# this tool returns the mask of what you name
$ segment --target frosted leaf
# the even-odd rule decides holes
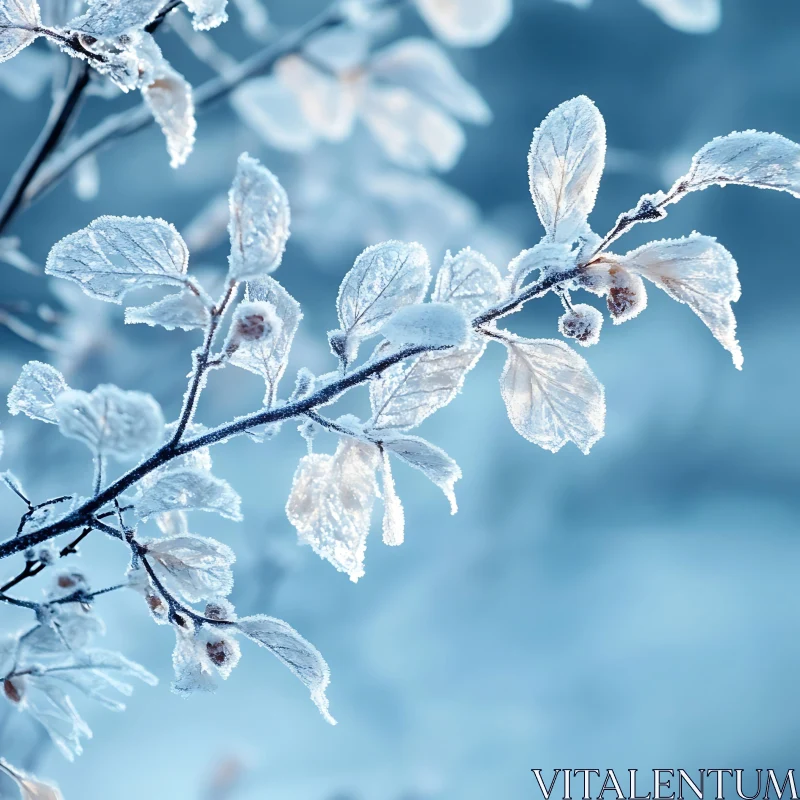
[[[275,76],[294,92],[304,117],[316,135],[328,141],[341,142],[351,134],[355,122],[356,102],[356,94],[352,83],[321,71],[300,56],[291,55],[281,59],[275,66]]]
[[[337,299],[337,309],[340,325],[346,337],[356,343],[377,333],[388,318],[400,307],[421,302],[425,295],[430,281],[429,259],[424,248],[417,243],[405,243],[397,241],[388,241],[368,248],[360,254],[342,282]]]
[[[432,295],[432,301],[440,303],[449,303],[461,309],[466,316],[471,318],[499,302],[504,292],[503,281],[496,267],[481,254],[469,248],[465,248],[453,256],[448,250],[437,276],[436,282]]]
[[[148,540],[143,543],[147,550],[147,555],[156,574],[171,591],[178,594],[189,603],[196,603],[204,600],[227,596],[233,588],[233,577],[231,566],[235,560],[235,554],[229,547],[213,539],[189,535],[168,538]]]
[[[737,301],[741,294],[736,262],[728,251],[711,237],[694,233],[689,237],[651,242],[625,255],[622,262],[626,268],[648,279],[674,299],[689,306],[707,326],[718,341],[732,354],[733,362],[737,369],[741,369],[743,362],[742,352],[736,337],[736,321],[730,304]]]
[[[163,284],[184,285],[188,259],[188,250],[180,235],[172,225],[160,219],[104,216],[95,220],[87,227],[66,237],[55,244],[49,253],[46,266],[47,274],[75,281],[88,295],[111,302],[121,303],[122,297],[130,290]]]
[[[242,519],[240,508],[241,501],[239,496],[227,482],[212,475],[207,471],[185,467],[168,470],[160,474],[152,484],[142,489],[141,494],[136,502],[136,512],[139,517],[145,520],[152,515],[177,510],[191,510],[216,512],[227,518],[237,521]]]
[[[21,800],[63,800],[63,796],[58,788],[12,766],[0,757],[0,772],[4,773],[15,782],[21,793]]]
[[[558,273],[569,270],[576,266],[578,251],[573,249],[569,243],[549,241],[546,237],[533,247],[522,251],[510,262],[508,267],[511,278],[511,286],[512,292],[518,291],[523,284],[526,277],[534,270],[539,270],[541,275]]]
[[[452,514],[457,513],[457,504],[454,491],[454,485],[462,476],[461,470],[453,459],[441,449],[422,438],[413,436],[382,433],[382,445],[385,451],[392,453],[414,468],[419,470],[430,480],[443,491],[450,505]]]
[[[488,44],[494,40],[510,21],[512,13],[511,0],[415,0],[418,10],[437,37],[449,45],[458,47],[481,46]]]
[[[419,345],[433,348],[459,346],[465,343],[471,331],[469,322],[460,309],[454,305],[432,302],[403,306],[393,314],[380,330],[380,334],[395,345]]]
[[[282,81],[273,76],[268,76],[247,81],[232,93],[231,102],[236,111],[245,123],[249,126],[269,145],[278,149],[293,152],[305,152],[312,148],[317,140],[317,136],[304,114],[296,94]]]
[[[642,4],[655,12],[667,24],[686,33],[699,34],[710,33],[718,28],[721,20],[721,0],[641,0]]]
[[[142,323],[152,326],[161,326],[169,330],[177,328],[188,330],[206,327],[210,320],[210,313],[208,308],[201,298],[194,292],[188,289],[184,289],[180,292],[168,295],[150,305],[142,307],[130,307],[125,310],[125,320],[126,324]]]
[[[155,19],[164,4],[164,0],[88,0],[88,6],[85,13],[67,23],[68,29],[80,31],[98,39],[111,39],[119,37],[133,30],[141,30]]]
[[[309,544],[316,553],[347,574],[354,583],[364,574],[363,564],[372,511],[377,490],[376,470],[378,461],[377,446],[346,438],[339,442],[335,455],[314,454],[303,457],[298,467],[286,508],[288,518],[297,530],[301,542]]]
[[[382,462],[381,466],[384,510],[383,523],[383,543],[390,546],[398,546],[404,542],[404,527],[405,523],[403,506],[395,488],[388,451],[381,448]]]
[[[172,167],[176,168],[186,161],[194,146],[196,126],[192,88],[186,79],[170,66],[162,56],[150,74],[150,81],[141,90],[143,98],[165,136]]]
[[[208,30],[216,27],[227,21],[228,17],[226,10],[227,0],[184,0],[185,5],[193,15],[193,27],[197,30]]]
[[[376,428],[410,429],[418,425],[429,416],[452,401],[463,385],[466,374],[477,364],[485,348],[484,342],[475,342],[458,349],[429,353],[395,364],[384,371],[381,378],[370,383],[370,397],[373,414],[371,424]]]
[[[558,340],[530,340],[514,338],[507,340],[508,356],[501,378],[501,389],[511,423],[521,436],[555,453],[568,441],[573,441],[585,455],[604,432],[605,412],[604,390],[584,359],[568,346]]]
[[[229,259],[229,278],[237,280],[247,280],[273,272],[280,264],[289,235],[290,217],[289,203],[285,192],[275,175],[246,153],[239,156],[236,176],[229,194],[231,253]]]
[[[156,446],[163,436],[164,428],[164,419],[159,405],[151,395],[136,391],[124,391],[113,385],[99,385],[90,393],[77,390],[68,390],[60,394],[55,400],[55,410],[60,430],[64,436],[82,441],[96,454],[102,456],[110,455],[120,459],[131,458]]]
[[[592,101],[584,96],[579,96],[560,105],[550,112],[534,133],[528,159],[530,191],[540,219],[549,237],[560,242],[571,242],[580,234],[593,207],[604,167],[606,144],[605,124],[602,116]]]
[[[621,324],[637,316],[647,307],[647,292],[641,277],[622,268],[614,266],[611,271],[607,294],[607,306],[614,324]]]
[[[693,158],[689,174],[677,180],[670,193],[682,193],[704,189],[712,185],[738,184],[789,192],[796,197],[800,197],[800,145],[778,134],[753,131],[733,133],[714,139],[699,150]]]
[[[227,679],[240,659],[241,653],[238,641],[224,633],[221,626],[204,626],[196,627],[192,624],[186,629],[175,625],[176,645],[173,654],[173,665],[175,673],[175,680],[172,685],[172,690],[178,694],[187,695],[197,691],[212,692],[216,690],[215,674],[219,674],[223,679]]]
[[[58,396],[69,389],[63,375],[55,368],[42,362],[32,361],[23,367],[21,374],[9,393],[7,402],[9,411],[14,416],[21,412],[34,419],[50,423],[58,423],[55,404]]]
[[[372,77],[405,88],[425,99],[438,104],[459,119],[485,125],[491,121],[491,111],[477,89],[462,78],[445,52],[438,44],[430,40],[414,37],[399,41],[373,55],[369,63],[369,72]]]
[[[263,615],[240,618],[237,623],[239,630],[249,638],[272,652],[310,691],[311,698],[329,724],[337,724],[328,709],[329,704],[325,693],[330,681],[330,672],[327,664],[317,649],[284,621]]]
[[[291,346],[298,327],[303,315],[299,303],[273,278],[267,276],[248,282],[246,297],[248,301],[268,302],[273,308],[280,324],[276,334],[270,338],[247,342],[243,341],[231,356],[230,363],[262,376],[266,384],[265,404],[269,406],[275,401],[278,385],[287,365]]]
[[[461,127],[451,116],[421,99],[414,93],[402,87],[390,87],[368,86],[362,95],[361,114],[365,125],[390,159],[404,168],[421,171],[431,169],[443,172],[452,169],[458,161],[465,144],[465,136]]]
[[[260,0],[233,0],[240,15],[240,22],[244,31],[250,36],[255,39],[261,41],[268,37],[270,24],[269,13]]]
[[[582,346],[587,347],[595,344],[599,341],[603,320],[602,312],[587,304],[574,304],[558,320],[559,332],[565,337],[574,339]]]
[[[34,41],[39,35],[35,29],[41,25],[39,6],[35,0],[0,0],[0,62],[8,60]]]

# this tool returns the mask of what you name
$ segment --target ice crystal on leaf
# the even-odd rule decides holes
[[[603,388],[584,359],[568,346],[557,340],[528,340],[511,337],[506,343],[508,356],[501,380],[501,389],[511,423],[523,437],[554,453],[571,440],[585,455],[604,432],[605,405]]]
[[[448,250],[437,276],[436,282],[432,295],[432,301],[439,303],[448,303],[460,308],[467,317],[474,316],[499,302],[504,290],[503,281],[497,268],[480,253],[470,248],[465,248],[453,256]]]
[[[393,314],[380,330],[380,334],[395,345],[418,345],[432,348],[461,346],[467,339],[470,332],[469,322],[463,313],[457,306],[444,303],[421,303],[402,307]]]
[[[184,0],[186,6],[193,15],[193,25],[196,30],[208,30],[216,27],[227,21],[228,17],[226,10],[227,0]]]
[[[530,191],[542,224],[551,240],[570,243],[581,232],[594,205],[604,166],[606,145],[605,123],[595,104],[586,96],[580,96],[562,104],[550,112],[534,134],[528,159]]]
[[[240,510],[241,498],[227,482],[212,475],[206,470],[179,466],[173,469],[167,469],[160,473],[151,484],[143,488],[136,502],[136,512],[139,517],[145,520],[151,516],[173,511],[205,511],[218,513],[224,517],[237,521],[242,519]]]
[[[392,474],[389,454],[385,449],[381,448],[382,461],[381,465],[384,512],[382,525],[384,545],[397,546],[404,542],[404,527],[405,523],[403,506],[396,490]]]
[[[77,390],[68,390],[60,394],[55,400],[55,411],[61,433],[65,436],[83,441],[96,455],[103,456],[109,455],[119,459],[131,458],[155,446],[163,436],[164,420],[160,407],[150,394],[134,391],[124,391],[113,385],[100,385],[90,393]]]
[[[244,153],[239,158],[236,176],[229,194],[230,220],[229,227],[231,246],[229,277],[236,280],[246,280],[272,273],[280,264],[289,235],[290,217],[289,203],[285,192],[276,177],[256,160]]]
[[[0,757],[0,771],[12,779],[19,789],[21,794],[21,800],[63,800],[63,796],[56,786],[45,782],[11,765]]]
[[[301,542],[309,544],[316,553],[329,561],[340,571],[345,572],[354,583],[365,573],[363,565],[372,512],[377,491],[376,469],[378,462],[378,449],[374,445],[346,438],[339,442],[335,455],[313,454],[303,457],[297,469],[286,509],[288,518],[297,530]]]
[[[9,393],[7,402],[9,411],[12,415],[23,413],[34,419],[55,424],[59,423],[55,404],[58,397],[69,388],[62,374],[52,366],[38,361],[31,361],[23,367],[21,374]]]
[[[36,29],[41,25],[39,6],[35,0],[0,0],[0,63],[13,57],[37,38],[39,34]]]
[[[512,9],[511,0],[414,0],[419,12],[436,35],[448,45],[459,47],[482,46],[491,43],[506,26],[511,19]]]
[[[172,285],[183,285],[188,264],[188,250],[180,235],[172,225],[160,219],[104,216],[95,220],[87,227],[66,237],[55,244],[49,253],[46,266],[46,274],[71,280],[79,284],[90,296],[119,304],[128,291],[165,284]]]
[[[278,385],[287,365],[291,346],[298,327],[303,315],[299,304],[279,283],[269,276],[249,281],[247,288],[246,301],[270,304],[280,324],[273,336],[247,341],[240,341],[230,358],[231,363],[261,376],[266,384],[265,404],[268,406],[275,402]]]
[[[88,0],[86,13],[71,20],[67,25],[68,29],[81,31],[98,39],[117,38],[130,31],[142,29],[155,19],[164,4],[164,0]]]
[[[142,323],[152,326],[161,326],[169,330],[180,328],[184,330],[201,329],[206,327],[210,320],[210,312],[207,304],[198,294],[188,288],[176,293],[170,294],[158,301],[143,307],[130,307],[125,309],[125,322],[129,324]]]

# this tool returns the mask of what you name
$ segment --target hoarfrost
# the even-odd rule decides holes
[[[188,330],[200,328],[205,328],[210,320],[210,313],[208,307],[196,293],[188,289],[184,289],[180,292],[171,294],[147,306],[141,307],[130,307],[125,310],[125,320],[126,324],[142,323],[152,326],[158,325],[170,330],[177,328]]]
[[[32,418],[45,422],[57,424],[56,400],[61,394],[69,389],[64,377],[57,369],[43,362],[31,361],[24,366],[20,376],[10,391],[7,400],[9,412],[13,415],[23,413]]]
[[[34,41],[39,35],[35,29],[41,25],[39,6],[35,0],[0,0],[0,62],[10,59]]]
[[[466,341],[470,333],[470,325],[463,313],[457,306],[444,303],[421,303],[402,307],[393,313],[380,330],[380,334],[395,345],[420,345],[432,348],[460,346]]]
[[[432,301],[440,303],[449,303],[461,309],[467,317],[473,317],[499,302],[504,292],[503,281],[497,268],[480,253],[466,247],[454,256],[448,250],[437,276],[436,282],[432,295]]]
[[[391,546],[398,546],[404,542],[404,510],[400,499],[396,491],[391,469],[389,454],[386,449],[381,448],[382,463],[381,465],[384,511],[382,526],[384,544]]]
[[[208,30],[216,27],[227,21],[228,17],[226,10],[227,0],[184,0],[185,4],[193,16],[193,27],[197,30]]]
[[[227,482],[212,475],[206,470],[187,467],[178,467],[159,474],[151,485],[144,487],[136,502],[136,512],[139,517],[145,520],[152,515],[178,510],[191,510],[216,512],[227,518],[237,521],[243,519],[240,510],[241,500],[239,496]]]

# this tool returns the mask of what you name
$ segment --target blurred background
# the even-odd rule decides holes
[[[108,628],[106,642],[159,675],[159,687],[138,687],[123,715],[77,700],[95,735],[74,765],[65,761],[24,716],[1,711],[0,754],[57,781],[68,800],[474,800],[539,797],[531,768],[794,767],[799,643],[793,576],[800,562],[797,349],[800,344],[797,225],[800,205],[788,195],[734,187],[693,194],[656,227],[642,225],[626,237],[625,250],[651,239],[699,232],[718,237],[738,261],[744,296],[735,308],[746,365],[741,374],[692,311],[651,288],[646,313],[619,328],[606,323],[599,346],[583,352],[608,392],[607,433],[587,458],[570,445],[554,456],[521,439],[508,423],[497,385],[505,353],[492,347],[457,399],[419,431],[451,454],[463,468],[454,518],[438,490],[413,471],[398,466],[394,473],[406,510],[406,544],[386,549],[373,529],[363,578],[355,585],[297,542],[283,509],[304,443],[290,424],[270,443],[235,441],[214,451],[216,468],[244,497],[244,524],[195,514],[192,530],[224,540],[237,551],[235,601],[239,614],[268,613],[285,619],[317,645],[331,666],[330,702],[338,727],[326,726],[299,683],[266,653],[244,643],[241,663],[216,695],[183,699],[170,693],[172,635],[152,623],[136,595],[112,594],[97,607]],[[212,204],[228,188],[241,150],[256,155],[282,179],[292,202],[295,230],[278,277],[306,311],[286,381],[300,365],[319,373],[333,368],[324,333],[334,327],[337,284],[363,246],[391,237],[420,240],[437,264],[446,248],[478,247],[500,266],[543,233],[528,195],[526,157],[532,131],[552,107],[582,92],[597,102],[608,128],[608,165],[591,223],[601,234],[645,192],[665,188],[688,167],[692,153],[714,136],[755,127],[800,140],[800,5],[790,0],[725,1],[719,28],[703,35],[676,30],[636,0],[596,0],[585,9],[551,0],[515,0],[512,23],[487,47],[450,51],[455,64],[490,104],[493,122],[467,128],[466,147],[454,169],[429,176],[391,166],[363,130],[348,141],[294,154],[273,148],[225,102],[198,116],[197,146],[184,168],[169,170],[161,134],[155,127],[115,144],[19,217],[10,230],[34,264],[42,264],[52,243],[102,214],[153,215],[169,219],[198,245],[191,269],[222,272],[228,253]],[[45,302],[57,318],[29,322],[47,338],[32,342],[0,326],[0,393],[5,394],[30,358],[56,363],[77,389],[107,382],[153,392],[170,416],[177,414],[196,334],[122,325],[122,310],[0,263],[0,305],[19,316]],[[75,490],[75,476],[91,475],[82,445],[1,409],[7,444],[2,467],[15,469],[33,495],[44,497]],[[5,185],[37,133],[49,107],[46,80],[22,92],[11,62],[1,65],[0,185]],[[256,407],[263,388],[254,376],[232,369],[211,381],[198,415],[213,424]],[[76,559],[101,583],[119,576],[127,557],[113,541],[90,538]],[[213,74],[166,25],[159,39],[170,61],[195,85]],[[558,300],[549,296],[512,321],[524,335],[557,336]],[[267,2],[274,34],[311,18],[323,1]],[[213,40],[238,59],[261,46],[234,13]],[[88,99],[77,130],[85,128],[137,98]],[[405,10],[385,36],[430,35],[417,15]],[[11,532],[21,512],[14,496],[0,494],[0,525]],[[13,630],[29,620],[4,607],[0,630]],[[47,76],[48,50],[29,49]],[[36,81],[33,60],[23,74]]]

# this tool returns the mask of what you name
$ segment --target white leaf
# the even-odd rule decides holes
[[[38,361],[31,361],[23,367],[21,374],[9,393],[7,402],[9,411],[14,416],[21,412],[34,419],[50,423],[58,423],[55,405],[57,397],[69,388],[62,374],[52,366]]]
[[[431,302],[404,306],[394,312],[380,330],[380,334],[395,345],[418,345],[432,348],[458,346],[465,343],[471,332],[471,326],[462,311],[455,305]]]
[[[209,538],[186,535],[143,541],[148,557],[155,572],[167,587],[190,603],[227,596],[233,588],[233,577],[231,566],[235,560],[235,554],[228,546]]]
[[[226,10],[227,0],[184,0],[185,5],[193,15],[193,27],[197,30],[208,30],[216,27],[227,21],[228,17]]]
[[[280,322],[280,326],[275,336],[250,342],[242,341],[230,359],[230,363],[262,376],[266,384],[265,404],[269,406],[274,403],[279,383],[287,365],[291,346],[298,327],[303,315],[299,304],[279,283],[269,276],[248,281],[246,297],[247,301],[266,302],[272,306]]]
[[[718,28],[721,20],[721,5],[720,0],[641,0],[643,5],[653,10],[667,24],[686,33],[699,34],[710,33]]]
[[[381,448],[382,462],[381,466],[384,510],[383,523],[383,542],[390,546],[398,546],[404,542],[404,527],[405,523],[403,506],[395,488],[388,451]]]
[[[46,267],[47,274],[68,279],[78,283],[88,295],[107,301],[121,303],[122,297],[130,290],[163,284],[184,285],[188,259],[188,250],[180,235],[172,225],[160,219],[104,216],[95,220],[87,227],[66,237],[55,244],[49,254]]]
[[[184,289],[180,292],[167,295],[162,299],[144,307],[130,307],[125,310],[125,320],[126,324],[142,323],[152,326],[158,325],[170,330],[177,328],[188,330],[200,328],[205,328],[210,320],[210,313],[208,308],[201,298],[194,292],[188,289]]]
[[[136,502],[136,512],[139,517],[145,520],[152,515],[177,510],[191,510],[216,512],[227,518],[237,521],[242,519],[240,508],[241,500],[239,496],[227,482],[212,475],[204,470],[184,467],[168,470],[160,474],[152,484],[144,488]]]
[[[274,75],[249,80],[231,94],[231,103],[242,120],[249,126],[270,146],[291,152],[305,152],[312,148],[317,141],[317,135],[306,118],[298,98],[294,91]]]
[[[63,800],[63,796],[56,786],[41,781],[37,778],[26,773],[12,766],[4,759],[0,758],[0,770],[11,778],[17,785],[20,790],[22,800]]]
[[[505,343],[508,349],[508,358],[501,377],[501,389],[511,423],[521,436],[555,453],[568,441],[573,441],[585,454],[604,433],[605,411],[604,390],[584,359],[562,342],[555,340],[529,340],[514,338]]]
[[[498,303],[504,294],[503,280],[497,268],[480,253],[466,247],[454,256],[447,250],[443,264],[438,273],[432,296],[434,302],[452,304],[461,309],[467,317],[471,318]]]
[[[480,124],[486,124],[491,121],[491,111],[477,89],[462,78],[443,49],[433,41],[414,37],[399,41],[373,55],[369,63],[369,72],[372,77],[407,89],[423,98],[438,104],[458,118]]]
[[[288,199],[284,190],[275,176],[246,152],[239,157],[236,175],[229,196],[231,253],[229,259],[229,278],[237,280],[247,280],[273,272],[280,264],[289,235],[290,213]]]
[[[435,34],[447,44],[458,47],[483,46],[493,41],[511,20],[512,10],[511,0],[415,0],[418,10]]]
[[[0,0],[0,62],[10,59],[36,39],[39,35],[35,30],[41,23],[39,7],[36,0]]]
[[[370,397],[373,414],[371,424],[376,428],[410,429],[418,425],[429,416],[452,401],[459,392],[469,371],[477,364],[485,348],[485,342],[477,341],[461,348],[438,352],[431,352],[396,364],[384,371],[381,378],[370,383]]]
[[[367,338],[378,332],[386,320],[400,307],[421,302],[426,293],[430,279],[429,260],[425,250],[420,244],[390,241],[367,248],[360,254],[342,282],[337,299],[337,309],[340,325],[346,336],[357,342]]]
[[[385,451],[391,452],[416,469],[420,470],[430,480],[441,489],[450,504],[452,514],[457,513],[457,504],[454,491],[454,484],[463,476],[456,462],[441,449],[420,437],[405,435],[389,434],[381,432],[382,445]]]
[[[351,134],[355,122],[356,100],[355,87],[353,83],[321,71],[300,56],[292,55],[280,60],[276,65],[274,73],[296,96],[304,117],[316,136],[329,141],[341,142]]]
[[[99,385],[90,393],[77,390],[65,390],[55,400],[55,412],[62,435],[82,441],[98,456],[111,455],[119,459],[131,458],[156,446],[163,436],[164,428],[164,419],[159,405],[151,395],[136,391],[124,391],[113,385]]]
[[[344,437],[339,443],[335,455],[314,454],[303,457],[295,474],[293,485],[286,508],[288,518],[297,530],[301,541],[310,545],[315,552],[332,563],[337,570],[346,572],[354,583],[364,574],[363,564],[372,511],[377,490],[376,474],[378,450],[376,446]]]
[[[81,31],[99,39],[110,39],[119,37],[131,31],[141,30],[155,19],[164,4],[164,0],[88,0],[87,11],[82,15],[73,19],[66,24],[68,29]]]
[[[796,197],[800,197],[800,145],[778,134],[753,131],[733,133],[714,139],[699,150],[693,158],[689,173],[677,181],[669,194],[701,190],[713,185],[739,184],[788,192]]]
[[[736,337],[736,322],[731,306],[741,295],[737,266],[731,254],[711,237],[694,233],[690,236],[679,239],[654,241],[626,254],[622,261],[625,268],[641,275],[669,294],[674,299],[689,306],[707,326],[718,341],[732,354],[733,362],[737,369],[741,369],[743,362],[742,352]]]
[[[289,625],[281,620],[262,615],[241,618],[237,623],[239,630],[249,638],[269,650],[310,690],[311,698],[329,724],[337,724],[328,709],[329,704],[325,693],[330,680],[330,672],[327,664],[318,650]]]
[[[458,161],[465,144],[465,136],[461,127],[451,116],[421,99],[414,93],[402,87],[385,87],[369,85],[362,94],[361,115],[368,129],[390,159],[404,168],[421,171],[431,169],[443,172],[452,169]]]
[[[171,159],[171,167],[176,168],[184,163],[194,147],[196,126],[192,88],[186,79],[170,66],[164,58],[160,57],[151,73],[149,82],[142,86],[142,96],[165,135],[167,143],[167,149]]]
[[[605,123],[602,116],[592,101],[584,96],[579,96],[560,105],[550,112],[534,134],[528,159],[530,191],[540,219],[550,239],[562,242],[571,242],[581,232],[594,205],[604,166],[606,143]]]

